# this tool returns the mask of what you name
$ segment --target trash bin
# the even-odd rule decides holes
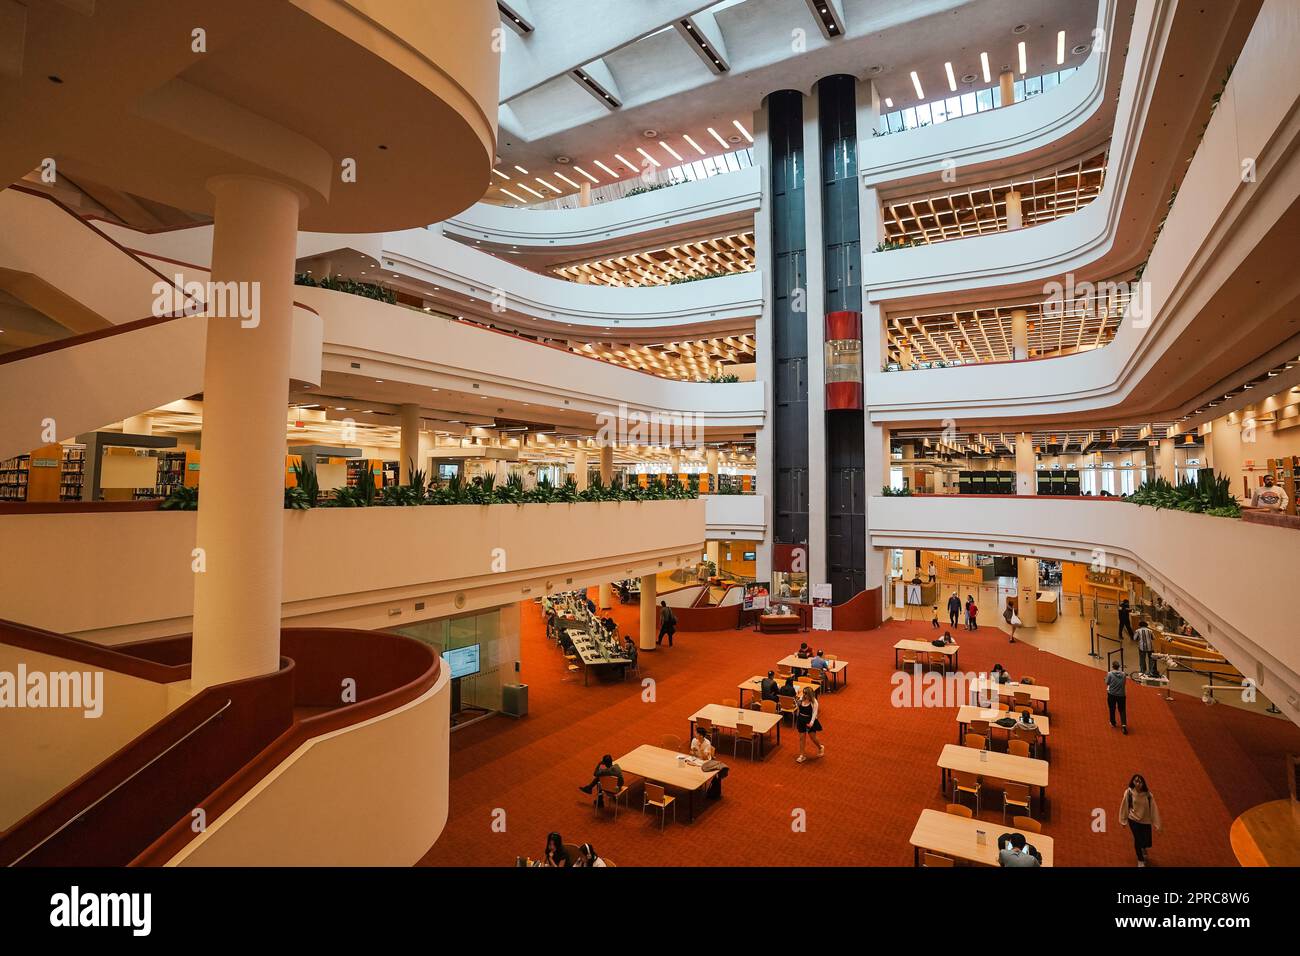
[[[502,686],[502,713],[508,716],[517,717],[527,716],[528,710],[528,684],[507,684]]]

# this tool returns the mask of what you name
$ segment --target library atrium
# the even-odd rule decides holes
[[[7,867],[523,867],[1256,868],[1300,865],[1300,651],[1289,597],[1300,570],[1300,8],[1298,0],[603,0],[406,0],[0,0],[0,859]]]

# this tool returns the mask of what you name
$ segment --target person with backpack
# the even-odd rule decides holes
[[[1022,621],[1012,603],[1013,599],[1009,596],[1006,601],[1003,617],[1009,629],[1009,643],[1015,643],[1015,634]]]
[[[666,635],[670,647],[672,647],[677,621],[674,613],[665,601],[660,601],[660,607],[661,611],[660,626],[655,646],[660,646]]]
[[[1162,829],[1161,818],[1153,796],[1148,787],[1144,777],[1140,774],[1133,774],[1122,798],[1120,810],[1120,823],[1131,829],[1138,867],[1146,867],[1146,854],[1152,844],[1152,829]]]
[[[1127,676],[1122,669],[1118,660],[1112,664],[1112,668],[1105,676],[1109,719],[1112,727],[1116,726],[1116,714],[1118,713],[1123,734],[1127,735],[1126,698],[1126,686]]]

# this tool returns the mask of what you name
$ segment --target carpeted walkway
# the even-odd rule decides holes
[[[751,632],[679,633],[675,647],[642,654],[642,677],[654,678],[655,701],[645,702],[639,682],[584,685],[567,679],[558,650],[545,640],[539,607],[526,602],[521,609],[523,679],[529,686],[531,715],[521,720],[498,716],[452,734],[450,821],[423,864],[510,866],[517,854],[539,856],[548,831],[559,830],[567,843],[588,842],[620,866],[911,865],[909,837],[921,808],[943,809],[936,759],[943,745],[957,740],[954,708],[894,708],[890,700],[894,642],[905,636],[931,637],[929,624],[892,622],[875,631],[763,635]],[[1029,673],[1052,690],[1050,817],[1043,831],[1054,838],[1058,866],[1133,865],[1131,839],[1115,818],[1124,786],[1132,772],[1143,772],[1157,798],[1165,823],[1150,854],[1152,866],[1234,866],[1228,827],[1242,809],[1286,795],[1282,756],[1300,750],[1300,730],[1289,723],[1179,695],[1170,704],[1157,689],[1129,687],[1130,736],[1108,727],[1102,673],[1021,644],[1009,645],[1002,630],[984,626],[977,632],[957,631],[963,671],[986,670],[999,661],[1017,677]],[[722,801],[711,802],[693,824],[659,825],[636,811],[594,818],[589,798],[577,791],[602,753],[621,754],[670,733],[686,739],[687,717],[702,705],[735,698],[740,680],[766,671],[805,639],[849,661],[847,687],[821,698],[826,757],[797,765],[797,736],[787,727],[780,745],[759,762],[730,757],[728,739],[720,747],[731,769]],[[615,607],[621,631],[637,636],[636,607]],[[982,817],[998,827],[1000,796],[987,792]],[[1095,809],[1104,810],[1107,832],[1094,832]],[[497,808],[505,811],[505,833],[492,826]],[[793,832],[792,821],[803,810],[807,832]]]

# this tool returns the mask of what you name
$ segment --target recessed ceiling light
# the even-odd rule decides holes
[[[1022,76],[1026,74],[1027,70],[1026,47],[1024,40],[1018,43],[1018,58],[1019,72]]]
[[[493,174],[497,175],[503,179],[509,181],[511,177],[497,169],[494,168],[492,171]]]
[[[555,162],[562,165],[569,165],[571,162],[571,158],[566,155],[559,155],[555,157]]]
[[[652,156],[642,147],[637,147],[637,151],[652,165],[657,168],[661,167],[662,165],[659,161]]]
[[[542,194],[523,183],[519,183],[518,186],[525,191],[539,199],[543,199],[545,198]]]
[[[973,73],[966,73],[961,78],[961,82],[967,84],[974,84],[978,78],[978,75]]]
[[[1058,31],[1057,38],[1057,65],[1063,65],[1065,60],[1065,30]]]
[[[1088,52],[1090,48],[1088,43],[1079,43],[1070,50],[1073,55],[1082,55]]]
[[[589,180],[594,183],[598,183],[600,181],[595,177],[581,168],[574,165],[574,170]]]
[[[957,92],[957,85],[956,80],[951,62],[945,62],[944,67],[949,86],[951,92]]]
[[[634,170],[637,168],[635,164],[631,162],[621,155],[616,153],[614,158],[626,166],[630,169]]]
[[[981,52],[980,57],[983,81],[986,83],[991,83],[991,74],[989,61],[987,52]]]
[[[1018,35],[1023,34],[1028,28],[1028,24],[1020,24],[1013,27],[1012,32],[1013,34]]]
[[[658,144],[678,162],[683,162],[682,157],[667,143],[661,140]]]
[[[558,195],[562,192],[556,187],[541,177],[535,177],[535,181],[547,188]]]
[[[893,103],[892,98],[886,96],[885,100],[885,104],[886,108],[892,109],[894,104]]]
[[[520,173],[524,175],[529,175],[529,171],[520,166],[516,165],[515,168]]]
[[[520,204],[526,204],[526,202],[519,197],[514,193],[504,188],[500,191],[515,201]]]
[[[910,76],[918,99],[924,100],[924,95],[921,83],[917,74],[916,71],[911,71]]]
[[[698,145],[692,137],[688,135],[683,135],[683,139],[701,155],[706,155],[706,151]]]
[[[727,142],[717,132],[714,128],[708,126],[707,131],[724,149],[728,149],[729,147]]]
[[[750,133],[739,120],[733,120],[733,124],[745,139],[747,142],[752,143],[754,142],[752,135]]]
[[[554,171],[553,175],[565,182],[569,185],[576,189],[580,188],[578,183],[575,182],[571,179],[558,171]]]

